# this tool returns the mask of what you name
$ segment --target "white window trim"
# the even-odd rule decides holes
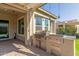
[[[23,16],[22,16],[18,18],[17,21],[17,35],[22,36],[24,36],[24,34],[22,34],[18,33],[18,21],[23,18],[25,17]]]
[[[48,19],[48,31],[52,32],[51,31],[52,29],[51,28],[50,21]]]
[[[44,17],[44,18],[48,18],[49,20],[49,17],[44,15],[37,12],[34,12],[34,15],[38,15]]]
[[[42,30],[45,30],[45,20],[46,19],[42,18]]]
[[[37,12],[34,12],[34,34],[36,31],[36,26],[35,15],[36,15],[46,18],[50,20],[52,19],[53,22],[55,20],[51,18],[49,18],[49,17],[44,15]],[[51,34],[52,33],[54,32],[51,30],[53,30],[50,25],[50,22],[48,21],[49,22],[48,25],[48,32],[49,30]],[[44,27],[45,25],[44,24],[46,23],[42,22],[42,26],[43,24],[44,26],[43,26],[42,30],[44,30]]]

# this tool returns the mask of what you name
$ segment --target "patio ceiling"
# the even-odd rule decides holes
[[[0,11],[3,10],[4,11],[11,12],[15,13],[13,12],[17,13],[16,12],[22,13],[26,13],[27,10],[31,8],[35,9],[38,8],[44,4],[45,3],[0,3]]]

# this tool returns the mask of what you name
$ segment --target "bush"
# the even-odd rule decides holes
[[[65,29],[64,27],[59,27],[59,29],[57,31],[58,34],[62,34],[71,35],[76,35],[76,30],[75,26],[69,25],[65,25]]]
[[[79,33],[76,33],[76,38],[79,38]]]
[[[59,27],[59,29],[57,31],[58,34],[64,34],[65,32],[65,31],[63,27]]]
[[[76,35],[76,28],[75,27],[70,25],[66,25],[65,32],[65,34],[70,35]]]

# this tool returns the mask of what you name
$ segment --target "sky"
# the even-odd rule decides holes
[[[79,19],[79,3],[48,3],[43,6],[41,8],[46,10],[51,13],[57,15],[55,16],[60,16],[60,18],[56,20],[60,21],[64,21],[68,20]]]

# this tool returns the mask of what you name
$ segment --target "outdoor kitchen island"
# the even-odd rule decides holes
[[[55,34],[51,34],[47,36],[45,34],[41,34],[37,35],[39,34],[35,34],[32,39],[32,42],[33,46],[34,46],[43,50],[47,52],[51,55],[60,56],[60,55],[63,56],[73,56],[74,54],[74,39],[68,38]],[[42,35],[42,36],[41,37],[41,35]]]

